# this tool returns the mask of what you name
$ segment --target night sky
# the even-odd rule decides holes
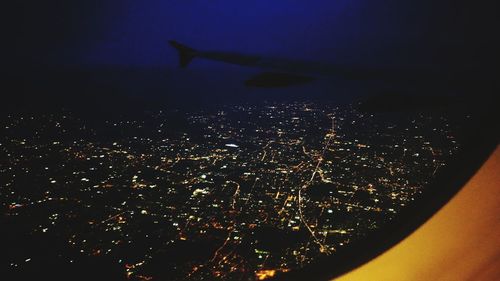
[[[221,0],[207,1],[196,0],[190,1],[97,1],[33,1],[23,2],[12,8],[8,28],[11,34],[17,64],[83,65],[170,66],[175,65],[175,53],[165,45],[166,39],[174,39],[202,49],[230,50],[248,53],[347,63],[368,64],[437,63],[454,56],[461,56],[471,61],[479,59],[494,41],[498,41],[494,31],[496,19],[493,4],[462,3],[458,1],[439,1],[429,4],[424,1],[404,1],[388,0],[380,1],[358,0],[314,1],[313,2],[276,0],[234,1]],[[479,46],[484,51],[478,53]]]
[[[468,78],[473,72],[476,77],[494,76],[487,67],[497,65],[494,58],[498,44],[496,7],[494,1],[484,1],[480,4],[466,1],[414,1],[382,0],[291,1],[279,0],[229,1],[225,0],[151,1],[112,0],[108,1],[52,1],[24,1],[11,4],[4,9],[8,14],[4,19],[7,30],[4,36],[7,48],[4,73],[22,76],[22,81],[11,79],[18,84],[26,85],[37,79],[44,81],[71,81],[65,78],[44,77],[46,69],[64,71],[68,70],[137,69],[148,81],[138,79],[133,88],[160,89],[164,96],[177,95],[179,91],[196,92],[209,88],[214,92],[233,92],[237,95],[246,89],[239,88],[249,72],[254,75],[258,70],[250,70],[221,63],[195,60],[187,70],[177,70],[177,54],[167,44],[167,40],[172,39],[203,50],[221,50],[283,58],[376,68],[410,68],[462,71]],[[282,93],[321,91],[331,92],[333,85],[320,84],[312,87],[276,91]],[[171,73],[153,81],[142,69],[168,69]],[[23,90],[25,95],[40,87],[37,85]],[[115,78],[106,78],[108,84],[119,83]],[[212,69],[222,73],[215,78]],[[196,78],[198,83],[190,83]]]

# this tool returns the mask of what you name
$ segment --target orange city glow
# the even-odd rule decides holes
[[[260,270],[256,272],[256,276],[258,280],[264,280],[268,278],[274,277],[276,273],[276,270]]]

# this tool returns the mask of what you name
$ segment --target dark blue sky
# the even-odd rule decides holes
[[[231,1],[227,0],[155,1],[102,1],[91,0],[73,4],[68,1],[43,1],[44,3],[22,3],[13,8],[22,15],[11,18],[11,30],[17,63],[84,66],[120,65],[125,66],[176,66],[175,52],[166,46],[166,39],[175,39],[198,48],[235,51],[272,56],[314,60],[323,60],[339,63],[370,64],[433,64],[471,54],[470,49],[476,50],[479,43],[486,45],[493,35],[494,14],[488,8],[469,5],[454,1],[433,1],[441,4],[429,4],[424,1],[367,0],[303,1],[275,0]],[[196,63],[195,68],[208,63]]]
[[[14,104],[39,108],[54,104],[71,104],[94,112],[100,105],[106,113],[118,101],[130,99],[134,105],[141,99],[159,105],[194,103],[204,105],[227,99],[257,101],[271,99],[328,98],[351,100],[354,95],[376,94],[387,89],[418,94],[440,93],[449,87],[448,92],[493,93],[498,79],[490,67],[498,68],[497,51],[499,47],[497,1],[482,1],[478,3],[462,0],[332,0],[310,1],[288,0],[147,0],[87,0],[83,1],[47,0],[43,1],[12,1],[4,4],[3,33],[3,75],[17,91],[9,91],[8,98],[17,102],[3,102],[8,107]],[[261,70],[231,66],[226,64],[196,60],[186,69],[177,70],[177,53],[166,43],[170,38],[203,50],[225,50],[281,58],[316,61],[341,65],[354,68],[366,66],[376,70],[385,66],[410,70],[419,68],[417,72],[443,73],[443,80],[438,74],[440,85],[415,75],[412,82],[382,83],[370,81],[353,81],[336,77],[319,77],[312,83],[295,87],[272,89],[256,89],[244,86],[244,82]],[[451,72],[460,72],[452,82],[444,77]]]

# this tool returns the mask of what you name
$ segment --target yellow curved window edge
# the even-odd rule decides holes
[[[498,145],[494,152],[463,188],[440,210],[428,221],[404,240],[375,259],[344,275],[333,280],[338,281],[363,281],[367,280],[382,281],[411,281],[430,280],[441,281],[470,280],[481,281],[500,280],[500,149]]]

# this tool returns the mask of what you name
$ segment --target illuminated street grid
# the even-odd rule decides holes
[[[435,114],[412,114],[398,118],[363,114],[349,106],[338,108],[330,104],[296,102],[255,105],[223,106],[218,109],[191,113],[179,111],[149,113],[140,118],[86,123],[69,113],[34,116],[9,116],[1,125],[0,199],[3,216],[27,227],[30,235],[44,239],[54,237],[84,256],[107,256],[121,267],[124,275],[133,280],[156,280],[168,276],[168,280],[261,280],[302,266],[322,255],[330,254],[393,218],[398,211],[422,192],[425,185],[458,147],[449,120]],[[8,267],[18,271],[37,258],[26,253],[8,259]],[[77,262],[78,256],[66,256],[69,260]]]

